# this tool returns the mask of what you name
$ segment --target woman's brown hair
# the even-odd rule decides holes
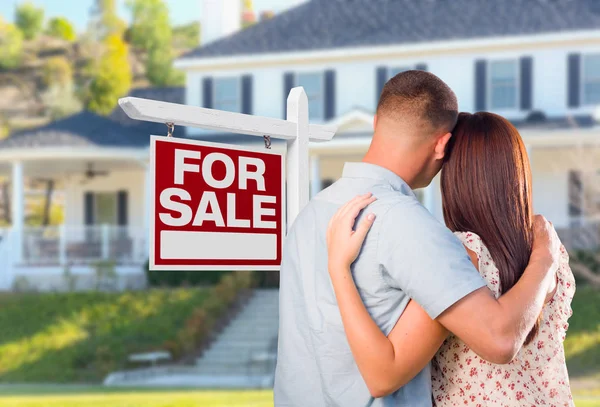
[[[509,121],[498,115],[485,112],[480,112],[475,114],[461,113],[451,136],[441,176],[441,185],[444,217],[447,227],[453,231],[473,232],[480,236],[490,253],[499,271],[501,293],[507,292],[520,278],[528,264],[531,253],[533,240],[533,217],[530,166],[525,146],[518,131]],[[539,320],[528,335],[525,344],[531,343],[539,328]]]

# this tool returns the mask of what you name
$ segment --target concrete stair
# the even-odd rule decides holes
[[[108,386],[172,387],[213,388],[272,388],[274,374],[279,313],[278,300],[279,291],[275,289],[260,289],[255,291],[245,306],[225,328],[211,345],[196,362],[195,366],[160,366],[129,371],[113,372],[105,379],[104,384]]]
[[[222,376],[223,379],[244,376],[264,376],[272,377],[274,371],[279,314],[278,309],[278,290],[262,289],[256,291],[245,307],[230,323],[197,361],[197,369],[203,374],[214,376]]]

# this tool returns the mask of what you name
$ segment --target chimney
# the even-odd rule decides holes
[[[202,6],[201,39],[201,44],[205,45],[240,30],[241,26],[241,0],[202,0]]]

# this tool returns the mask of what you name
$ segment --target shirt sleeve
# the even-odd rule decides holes
[[[403,201],[390,208],[380,221],[382,225],[379,232],[377,254],[384,278],[389,286],[403,291],[414,300],[434,319],[459,300],[470,293],[487,285],[473,264],[463,245],[455,235],[431,215],[417,200],[408,202]]]

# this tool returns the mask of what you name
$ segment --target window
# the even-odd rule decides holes
[[[117,194],[113,192],[106,193],[95,193],[94,196],[94,223],[99,225],[104,224],[111,225],[115,225],[118,223],[117,198]]]
[[[304,89],[307,95],[309,106],[309,112],[311,120],[323,120],[325,111],[324,110],[324,79],[322,73],[299,73],[297,76],[297,86],[302,86]]]
[[[490,63],[490,105],[492,109],[512,109],[517,108],[518,70],[518,65],[516,60],[510,60],[506,61],[495,61]]]
[[[412,67],[404,66],[405,67],[400,67],[390,68],[389,70],[388,79],[390,79],[397,75],[398,74],[415,68]]]
[[[240,91],[240,87],[239,78],[231,77],[233,78],[214,78],[214,92],[213,109],[235,112],[241,112]]]
[[[590,55],[584,56],[583,61],[583,104],[600,104],[600,54]]]

